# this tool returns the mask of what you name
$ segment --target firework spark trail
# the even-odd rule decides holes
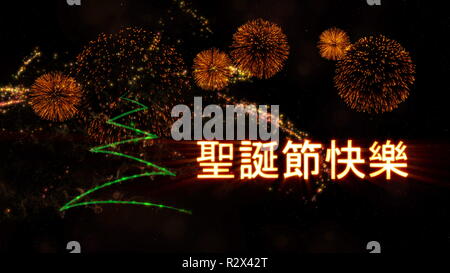
[[[20,85],[16,86],[10,84],[5,86],[0,87],[0,108],[4,108],[10,106],[20,104],[26,102],[26,94],[31,90],[28,88],[26,88]],[[11,77],[15,80],[19,80],[21,76],[27,69],[30,64],[37,59],[42,56],[42,53],[37,46],[30,54],[29,56],[24,59],[21,65],[16,73]]]
[[[281,114],[277,122],[279,129],[287,135],[287,138],[292,140],[296,142],[301,142],[309,138],[309,134],[300,130],[296,128],[293,122],[286,118]],[[218,92],[217,94],[219,98],[224,100],[228,104],[234,104],[237,106],[241,106],[247,109],[254,109],[248,114],[253,116],[253,118],[261,118],[263,122],[269,122],[274,118],[271,113],[265,112],[267,111],[262,112],[261,110],[247,107],[255,104],[246,101],[240,100],[228,95]],[[317,195],[322,193],[326,189],[327,185],[330,181],[329,176],[330,170],[325,164],[321,164],[323,170],[318,178],[314,182],[316,188],[314,193],[310,200],[314,203],[317,199]],[[326,149],[322,148],[321,153],[324,159],[326,155]]]
[[[234,84],[240,82],[246,82],[251,81],[252,76],[250,72],[248,72],[241,70],[238,68],[234,66],[232,66],[230,67],[232,75],[229,82]]]
[[[0,108],[1,108],[13,105],[20,104],[24,102],[24,100],[10,100],[6,102],[0,102]]]
[[[27,88],[16,86],[18,87],[12,86],[3,86],[5,87],[0,87],[0,92],[3,93],[10,93],[14,95],[21,95],[29,91],[29,89]]]
[[[100,200],[94,200],[83,202],[78,202],[83,198],[99,190],[125,181],[129,181],[137,178],[154,176],[158,175],[165,176],[175,176],[175,174],[165,168],[156,165],[141,158],[139,158],[123,153],[107,150],[123,144],[132,143],[137,143],[142,141],[156,139],[158,136],[131,126],[125,125],[115,121],[135,113],[148,110],[148,107],[136,101],[122,97],[123,100],[130,102],[139,106],[139,108],[124,113],[108,121],[109,124],[126,129],[144,136],[120,141],[105,145],[92,148],[90,151],[94,153],[98,153],[109,154],[133,160],[155,169],[157,171],[150,172],[124,177],[105,183],[102,185],[95,187],[76,197],[60,208],[60,211],[64,211],[71,208],[85,205],[106,204],[115,204],[138,205],[152,207],[156,207],[169,209],[184,213],[191,214],[192,212],[188,210],[176,208],[175,207],[147,202],[125,201],[108,200],[104,201]]]
[[[282,115],[280,115],[280,118],[276,121],[281,131],[285,132],[289,136],[298,140],[302,140],[309,136],[308,134],[297,129],[295,127],[293,123]],[[242,100],[238,100],[235,98],[226,94],[219,92],[217,94],[219,98],[224,100],[228,104],[234,104],[237,106],[241,106],[247,109],[252,109],[247,107],[255,104]],[[259,117],[266,122],[270,122],[274,118],[272,114],[264,111],[264,112],[259,109],[254,109],[254,111],[249,113],[255,117]]]
[[[205,33],[208,35],[213,33],[209,24],[209,20],[203,16],[199,14],[197,10],[191,7],[191,5],[188,1],[184,0],[172,0],[173,3],[184,13],[189,15],[196,20],[197,20],[201,27],[200,32]]]
[[[25,58],[21,66],[17,72],[17,73],[13,75],[14,80],[18,80],[20,77],[26,70],[31,63],[38,58],[42,56],[42,53],[38,47],[36,47],[31,53],[29,57]]]
[[[5,108],[9,106],[20,104],[24,103],[26,100],[26,93],[29,92],[29,89],[23,87],[17,86],[6,86],[4,87],[0,87],[0,108]]]

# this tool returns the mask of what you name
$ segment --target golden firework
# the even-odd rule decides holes
[[[343,58],[347,49],[350,45],[350,41],[349,37],[346,32],[338,28],[332,28],[324,31],[320,36],[319,40],[318,47],[320,51],[320,54],[323,58],[331,60],[339,60]]]
[[[334,81],[340,95],[351,108],[361,112],[376,113],[389,112],[397,108],[399,104],[407,99],[410,89],[414,83],[415,79],[415,67],[409,54],[398,42],[387,38],[382,35],[377,36],[362,38],[348,49],[343,59],[338,62]]]
[[[286,35],[279,26],[271,22],[262,19],[258,19],[249,22],[238,28],[237,32],[233,36],[232,50],[231,55],[237,67],[241,70],[246,71],[261,79],[266,79],[271,77],[282,69],[289,54],[289,47]]]
[[[210,49],[201,52],[195,57],[193,69],[194,69],[194,77],[197,85],[203,89],[208,90],[221,90],[225,88],[228,84],[230,78],[232,74],[232,63],[226,53],[222,52],[217,49]]]
[[[82,94],[82,88],[73,78],[66,76],[60,72],[56,72],[52,73],[48,73],[41,76],[37,79],[31,88],[29,95],[31,105],[35,113],[43,119],[57,121],[64,121],[74,116],[77,112],[77,107],[80,102]]]

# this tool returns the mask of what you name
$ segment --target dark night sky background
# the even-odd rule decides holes
[[[180,202],[193,209],[195,215],[187,216],[172,212],[124,207],[105,207],[99,216],[90,210],[78,209],[68,212],[63,219],[46,211],[24,220],[0,223],[0,250],[63,251],[66,241],[79,240],[86,251],[123,250],[206,252],[241,251],[364,252],[366,243],[372,240],[381,241],[384,251],[401,252],[450,251],[449,129],[448,84],[450,56],[446,39],[449,35],[450,17],[437,2],[410,0],[384,0],[381,7],[368,6],[364,0],[306,1],[229,0],[225,1],[193,1],[193,6],[210,21],[214,34],[208,39],[193,37],[185,21],[174,21],[171,35],[184,40],[180,48],[189,67],[196,52],[212,47],[227,49],[235,29],[248,20],[261,17],[279,24],[288,36],[291,52],[286,67],[271,80],[236,84],[231,91],[238,97],[264,104],[279,104],[282,110],[299,128],[310,133],[314,140],[326,143],[333,138],[344,140],[352,137],[365,148],[374,140],[403,139],[411,146],[409,165],[418,167],[408,180],[388,183],[384,182],[351,181],[330,185],[316,203],[306,205],[296,197],[267,192],[259,187],[244,186],[228,189],[226,193],[219,193],[214,185],[194,185],[188,189],[178,189],[170,196],[183,196]],[[122,26],[141,26],[151,29],[156,17],[164,8],[163,1],[82,0],[82,7],[68,7],[64,1],[17,1],[9,7],[3,6],[0,21],[0,83],[7,83],[23,59],[37,44],[46,52],[66,52],[75,56],[86,43],[102,32],[115,32]],[[383,34],[400,42],[410,53],[417,66],[416,82],[409,99],[393,112],[377,116],[354,112],[339,98],[333,85],[334,63],[320,58],[316,45],[321,31],[334,26],[346,30],[352,41],[373,34]],[[37,156],[17,148],[16,140],[0,136],[0,149],[19,162],[17,166],[30,166]],[[43,159],[59,160],[57,156],[36,144],[33,151]],[[0,179],[11,179],[11,172],[7,169],[13,165],[0,159]],[[2,127],[9,123],[1,120],[9,117],[0,117]],[[23,170],[26,174],[33,175],[32,170]],[[15,183],[28,183],[17,178]]]

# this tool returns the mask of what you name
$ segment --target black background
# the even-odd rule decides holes
[[[189,66],[197,51],[211,47],[227,49],[236,28],[250,19],[261,17],[278,23],[288,36],[291,52],[286,68],[271,80],[237,84],[232,87],[233,94],[261,104],[279,104],[282,110],[299,128],[310,133],[314,139],[325,143],[333,138],[340,140],[352,138],[366,148],[374,140],[401,139],[409,144],[410,166],[414,166],[409,179],[393,182],[348,180],[343,183],[331,184],[316,202],[306,204],[297,196],[269,192],[258,186],[189,185],[189,189],[179,187],[170,196],[195,211],[192,216],[132,207],[105,207],[100,215],[86,209],[70,210],[64,218],[47,211],[15,221],[0,223],[0,251],[63,252],[67,241],[78,240],[86,252],[128,250],[167,252],[284,251],[313,252],[364,252],[367,241],[378,240],[386,252],[448,252],[450,244],[450,205],[448,141],[448,94],[449,57],[447,40],[450,24],[448,15],[438,2],[428,3],[424,1],[382,1],[382,6],[368,6],[364,0],[354,1],[254,1],[232,0],[227,1],[193,1],[193,6],[209,19],[214,33],[210,39],[190,37],[190,29],[181,22],[173,28],[185,41],[181,49]],[[45,51],[64,51],[75,54],[100,32],[114,32],[124,25],[151,27],[152,17],[148,14],[158,14],[164,5],[155,1],[82,1],[82,7],[70,7],[63,1],[17,1],[2,6],[0,46],[0,80],[6,84],[23,59],[37,44]],[[333,26],[345,29],[353,41],[365,36],[380,33],[398,41],[409,51],[417,66],[416,82],[409,99],[393,112],[377,116],[354,112],[339,98],[333,86],[334,64],[321,58],[316,47],[317,39],[322,31]],[[12,180],[16,183],[30,183],[26,177],[36,175],[31,166],[40,160],[40,172],[52,172],[52,166],[44,163],[69,159],[58,154],[55,149],[39,148],[54,144],[45,141],[29,146],[31,150],[20,147],[14,139],[5,136],[0,139],[2,152],[10,156],[1,157],[0,169],[1,179]],[[12,166],[22,166],[25,174],[13,178]],[[89,173],[89,166],[79,162],[77,169]],[[9,115],[0,119],[15,119]],[[226,193],[220,192],[223,187],[227,188]]]

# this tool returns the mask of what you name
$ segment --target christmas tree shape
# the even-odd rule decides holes
[[[175,176],[175,174],[167,169],[159,166],[146,160],[123,153],[111,150],[112,149],[119,145],[131,143],[138,143],[142,141],[150,140],[158,138],[158,136],[148,132],[138,129],[134,127],[117,122],[118,120],[138,112],[148,110],[148,107],[134,100],[122,97],[121,99],[130,102],[140,107],[122,114],[107,121],[108,124],[129,130],[141,136],[130,139],[118,141],[110,144],[95,147],[89,150],[94,153],[98,153],[109,154],[133,160],[143,164],[147,167],[154,169],[154,171],[146,172],[139,174],[123,177],[103,184],[90,189],[83,193],[77,196],[60,208],[60,212],[76,207],[90,205],[112,204],[131,205],[136,205],[169,209],[184,213],[191,214],[191,211],[161,204],[157,204],[149,202],[126,201],[112,200],[97,200],[81,201],[89,195],[100,190],[122,182],[130,181],[137,178],[156,176]]]

